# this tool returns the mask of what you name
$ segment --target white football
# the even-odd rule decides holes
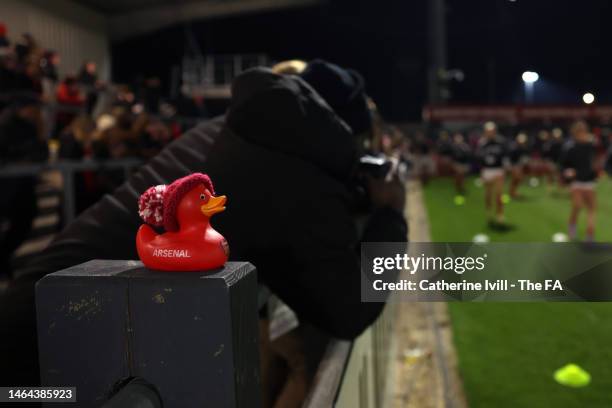
[[[483,233],[478,233],[480,234],[476,234],[473,238],[473,242],[476,243],[486,243],[490,242],[490,240],[489,236]]]
[[[553,234],[552,239],[553,242],[568,242],[569,240],[568,235],[564,233],[560,232],[556,232],[558,233]]]

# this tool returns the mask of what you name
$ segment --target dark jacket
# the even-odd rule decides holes
[[[503,137],[498,135],[491,139],[483,137],[480,142],[477,151],[477,155],[483,168],[500,168],[504,166],[505,162],[508,158],[508,152],[507,145]]]
[[[354,339],[380,314],[383,304],[360,302],[359,237],[351,214],[352,198],[348,185],[357,157],[351,133],[316,93],[298,77],[280,76],[262,68],[242,74],[233,84],[233,101],[225,121],[218,119],[196,127],[171,144],[132,177],[112,195],[107,196],[76,219],[54,241],[24,272],[36,278],[60,269],[92,259],[136,259],[135,234],[141,222],[137,214],[137,201],[140,194],[152,185],[167,183],[192,172],[209,173],[218,193],[228,195],[227,210],[212,218],[212,225],[229,240],[231,260],[251,261],[257,267],[259,279],[294,310],[302,320],[310,323],[337,337]],[[400,214],[390,209],[381,209],[370,217],[363,239],[373,241],[403,241],[407,239],[406,223]]]
[[[594,166],[596,151],[594,144],[591,142],[582,142],[570,141],[565,147],[561,160],[561,165],[563,169],[574,169],[576,173],[575,177],[575,181],[584,182],[593,182],[597,177],[597,173],[594,168]]]
[[[604,169],[610,177],[611,175],[612,177],[612,145],[608,150],[606,154],[606,158],[604,162]]]

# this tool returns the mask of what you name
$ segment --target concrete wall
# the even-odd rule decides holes
[[[76,74],[80,68],[84,60],[94,60],[98,65],[100,79],[110,80],[111,60],[106,17],[81,6],[69,0],[0,0],[0,20],[6,24],[9,38],[14,42],[24,31],[32,34],[43,48],[57,50],[61,56],[60,75]]]

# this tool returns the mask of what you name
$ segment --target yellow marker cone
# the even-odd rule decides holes
[[[455,205],[460,206],[464,204],[465,204],[465,197],[461,195],[458,195],[454,197],[454,201]]]
[[[577,388],[586,386],[590,384],[591,380],[591,375],[585,370],[576,364],[570,363],[560,368],[554,372],[554,377],[555,381],[564,386]]]

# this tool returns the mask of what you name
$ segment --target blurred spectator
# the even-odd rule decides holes
[[[144,105],[144,108],[146,112],[158,115],[162,96],[161,93],[161,83],[160,79],[156,77],[152,77],[145,80],[141,90],[141,99]]]
[[[16,69],[16,61],[13,53],[8,52],[6,55],[0,55],[0,112],[7,106],[10,104],[14,93],[18,87],[18,81]]]
[[[30,90],[36,94],[39,99],[43,95],[42,79],[39,65],[34,61],[30,61],[25,67],[24,71],[25,75],[24,80],[24,88]]]
[[[91,146],[93,134],[95,127],[95,122],[87,115],[79,115],[62,131],[59,137],[60,145],[58,156],[64,159],[81,159],[87,156],[91,156]]]
[[[59,158],[64,159],[79,160],[93,157],[96,133],[96,124],[89,115],[83,114],[75,118],[61,133],[59,139],[60,144],[59,153]],[[100,171],[88,171],[80,172],[74,175],[75,191],[75,202],[77,214],[82,212],[99,200],[103,195],[111,192],[119,182],[112,183],[107,171],[102,170]]]
[[[10,261],[12,254],[26,238],[30,231],[32,222],[37,212],[36,196],[35,191],[36,177],[28,176],[2,178],[2,194],[0,194],[0,255],[0,277],[9,275],[11,271]],[[10,108],[5,110],[0,117],[0,160],[1,164],[44,160],[47,156],[47,148],[41,136],[41,125],[40,110],[37,99],[22,98]]]
[[[28,34],[23,34],[11,50],[10,43],[6,37],[6,26],[0,22],[0,109],[10,104],[18,95],[31,94],[36,94],[40,95],[42,91],[41,78],[41,72],[39,64],[39,60],[42,56],[42,49],[38,47],[33,37]]]
[[[60,105],[56,118],[56,127],[54,132],[57,136],[65,126],[66,127],[79,113],[84,103],[84,98],[78,86],[77,79],[73,76],[67,76],[60,84],[57,90],[56,96],[58,104]]]
[[[56,117],[55,107],[56,97],[56,92],[59,80],[58,68],[61,62],[59,54],[54,51],[46,51],[39,63],[41,76],[42,100],[46,104],[43,108],[44,130],[45,135],[50,136],[54,130]]]
[[[1,22],[0,23],[0,57],[5,56],[3,55],[9,54],[8,53],[10,49],[10,42],[7,37],[7,29],[5,24]]]
[[[40,62],[40,65],[43,78],[49,79],[52,83],[57,83],[59,79],[58,71],[58,67],[60,63],[60,57],[58,53],[54,51],[46,51],[43,56]]]
[[[60,56],[56,51],[42,49],[32,35],[24,33],[16,42],[14,48],[10,48],[10,44],[6,36],[6,27],[0,22],[0,111],[12,103],[17,96],[26,95],[40,99],[43,103],[43,134],[49,137],[59,137],[64,129],[81,113],[98,116],[108,112],[113,107],[123,107],[136,116],[144,112],[162,116],[167,120],[174,117],[170,134],[172,138],[177,137],[186,123],[181,117],[194,118],[208,117],[204,99],[201,95],[185,95],[173,105],[163,101],[161,81],[156,77],[151,77],[142,83],[136,95],[128,85],[108,86],[98,78],[97,65],[94,61],[85,61],[77,76],[70,75],[61,80],[59,74]],[[142,140],[146,145],[144,156],[152,154],[150,148],[163,142],[162,140]],[[108,132],[103,135],[113,145],[113,151],[124,147],[113,142],[124,137],[110,137]],[[108,151],[106,157],[124,157],[126,154],[116,151],[113,155],[106,149],[100,149]],[[132,155],[137,149],[130,148],[128,155]],[[98,137],[94,139],[104,144],[104,140]],[[147,137],[146,133],[141,133],[138,137]],[[102,136],[101,132],[94,132],[96,136]],[[126,139],[136,140],[131,136]],[[126,116],[121,120],[125,122]]]
[[[94,149],[94,155],[98,158],[119,158],[139,155],[141,139],[148,121],[148,116],[144,114],[134,116],[123,107],[115,107],[113,114],[116,121],[115,125],[99,133]]]
[[[208,113],[204,105],[204,97],[198,94],[191,95],[187,95],[181,92],[176,100],[172,101],[176,108],[176,112],[179,116],[200,118],[204,117],[208,117]]]
[[[77,81],[82,88],[86,96],[86,111],[89,115],[92,113],[97,102],[98,91],[101,85],[98,79],[97,70],[97,65],[92,61],[87,61],[82,66],[78,76]]]
[[[135,96],[129,86],[123,84],[117,86],[116,95],[115,101],[114,101],[113,105],[117,107],[122,107],[131,110],[135,102]]]
[[[43,136],[41,130],[42,123],[40,107],[37,99],[25,96],[14,102],[13,106],[5,110],[0,117],[0,163],[30,161],[38,161],[46,159],[47,155],[47,147],[43,140]]]
[[[159,120],[151,120],[146,127],[140,145],[140,155],[146,158],[150,158],[156,155],[171,141],[172,137],[171,131],[168,126]]]
[[[35,97],[39,95],[40,91],[40,84],[39,80],[36,76],[38,73],[35,66],[30,65],[22,69],[18,69],[17,60],[14,53],[9,52],[8,54],[0,58],[0,93],[3,106],[7,106],[20,97],[25,96]]]
[[[77,78],[79,84],[87,87],[94,88],[98,82],[97,69],[97,65],[92,61],[88,61],[83,64]]]
[[[56,101],[56,90],[59,80],[58,68],[61,61],[59,54],[54,51],[46,51],[39,63],[40,67],[43,100],[48,103],[52,103]]]
[[[24,67],[28,64],[34,53],[37,49],[37,44],[33,37],[28,33],[24,33],[20,38],[15,45],[15,51],[17,59],[17,62],[20,67]]]
[[[64,105],[77,106],[82,106],[84,99],[78,87],[77,79],[73,76],[67,76],[60,84],[57,91],[57,98],[58,102]]]

